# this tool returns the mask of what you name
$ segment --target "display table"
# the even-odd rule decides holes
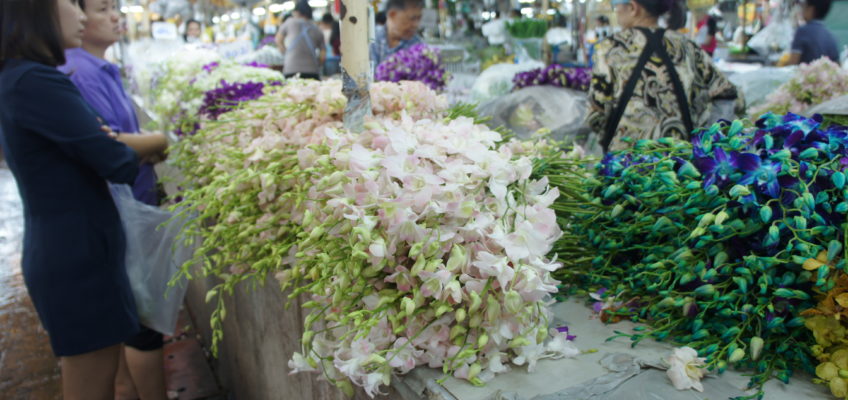
[[[511,371],[500,375],[483,387],[475,387],[464,381],[444,376],[440,370],[423,367],[415,369],[405,376],[394,376],[392,387],[384,389],[386,399],[421,400],[548,400],[582,399],[721,399],[744,394],[748,378],[735,371],[728,371],[720,377],[712,377],[704,379],[705,392],[676,391],[663,371],[646,366],[661,364],[661,359],[669,355],[673,345],[645,340],[633,349],[626,337],[606,342],[616,330],[630,332],[635,325],[629,322],[607,325],[592,317],[592,311],[579,301],[554,304],[554,326],[569,326],[571,334],[577,335],[575,343],[582,351],[594,350],[571,359],[541,360],[531,375],[525,366],[513,366]],[[271,276],[264,285],[240,284],[232,296],[225,296],[227,312],[224,322],[224,335],[214,367],[222,386],[231,391],[236,399],[337,400],[346,399],[342,393],[315,374],[303,373],[290,375],[287,364],[293,352],[299,351],[304,315],[300,307],[302,299],[293,299],[289,308],[285,308],[288,293],[281,292],[275,279]],[[204,344],[210,345],[212,336],[209,321],[214,305],[205,302],[206,292],[217,284],[216,278],[203,278],[197,269],[189,283],[186,305]],[[808,375],[797,374],[787,386],[774,379],[767,384],[765,400],[828,399],[830,395],[826,387],[812,384]],[[176,171],[162,164],[156,167],[160,177],[177,177]],[[609,363],[613,356],[619,368],[615,374],[600,364],[603,359]],[[168,194],[176,193],[175,183],[165,183],[165,189]],[[358,389],[353,399],[363,400],[369,397]],[[641,361],[642,367],[635,366],[634,361]],[[444,377],[442,384],[436,382]]]

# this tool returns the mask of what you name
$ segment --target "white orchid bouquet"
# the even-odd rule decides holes
[[[154,92],[156,102],[152,104],[152,109],[159,119],[159,129],[167,131],[176,131],[179,137],[184,133],[191,133],[197,130],[201,119],[198,112],[204,101],[205,92],[217,89],[227,84],[254,82],[263,83],[282,82],[284,79],[281,73],[257,64],[245,65],[229,60],[223,60],[205,51],[196,53],[197,58],[189,59],[182,55],[170,60],[166,63],[164,75],[156,81]]]
[[[228,114],[227,120],[211,122],[197,134],[177,144],[176,157],[188,180],[198,184],[182,193],[184,205],[217,225],[193,224],[188,231],[204,238],[193,263],[203,264],[205,273],[222,277],[224,282],[210,292],[209,299],[219,298],[212,322],[218,341],[225,312],[220,294],[233,291],[238,282],[275,276],[292,297],[304,296],[307,310],[301,351],[294,354],[289,364],[292,372],[317,371],[348,394],[356,384],[373,397],[394,373],[405,373],[420,365],[435,367],[478,385],[509,369],[509,364],[534,366],[540,358],[573,356],[578,353],[566,334],[550,327],[549,295],[557,291],[557,282],[550,275],[562,265],[546,257],[561,233],[551,206],[560,194],[545,179],[532,179],[533,160],[543,149],[545,143],[503,142],[501,135],[467,117],[448,118],[446,99],[417,82],[376,83],[371,90],[374,116],[366,121],[364,133],[354,134],[343,129],[341,120],[345,102],[339,81],[294,81]]]

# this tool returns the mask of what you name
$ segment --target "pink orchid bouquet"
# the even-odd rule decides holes
[[[376,83],[371,90],[374,116],[366,121],[364,132],[355,134],[343,129],[341,119],[345,102],[339,82],[294,81],[228,114],[226,121],[215,121],[177,145],[177,161],[194,187],[182,193],[186,205],[203,219],[220,222],[209,227],[197,222],[188,229],[204,238],[193,262],[205,265],[205,273],[222,277],[225,282],[211,292],[210,300],[246,279],[274,275],[293,296],[305,296],[306,318],[301,350],[288,362],[292,372],[318,371],[347,394],[357,385],[374,397],[395,373],[406,373],[418,366],[436,367],[479,386],[511,365],[527,365],[531,371],[539,359],[578,355],[566,332],[550,329],[551,315],[546,303],[559,284],[550,275],[562,265],[546,257],[561,234],[552,205],[559,195],[546,178],[532,179],[533,159],[550,148],[544,143],[504,142],[501,135],[467,117],[448,118],[447,101],[419,82]],[[212,321],[220,340],[220,321],[225,313],[221,299]]]
[[[848,94],[848,71],[826,58],[822,58],[812,63],[800,66],[795,76],[767,97],[766,103],[752,111],[752,117],[756,119],[769,112],[781,115],[788,113],[802,113],[810,107],[843,95]]]

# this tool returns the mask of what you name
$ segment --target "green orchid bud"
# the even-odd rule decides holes
[[[813,147],[811,147],[806,149],[799,154],[799,158],[804,159],[812,159],[817,157],[819,153],[819,150]]]
[[[731,354],[729,358],[728,357],[728,361],[732,364],[736,363],[743,359],[745,355],[745,351],[742,349],[735,349]]]
[[[701,218],[698,224],[698,228],[706,226],[710,224],[714,221],[716,216],[711,213],[707,213],[709,214],[704,214]]]
[[[737,184],[732,187],[729,192],[730,196],[735,198],[747,196],[751,194],[751,193],[747,186]]]
[[[624,207],[620,204],[616,204],[611,212],[610,216],[613,218],[615,218],[619,216],[624,210]]]
[[[468,375],[468,379],[470,380],[476,378],[478,374],[482,371],[482,367],[479,363],[475,362],[469,368]]]
[[[412,298],[407,297],[403,297],[401,301],[401,306],[407,316],[412,316],[414,312],[416,307],[414,302]]]
[[[517,348],[530,345],[531,343],[529,340],[522,336],[518,336],[509,342],[508,346],[511,348]]]
[[[314,215],[313,214],[310,210],[305,210],[304,215],[302,223],[303,226],[307,226],[311,225],[314,219]]]
[[[452,309],[450,306],[446,305],[441,305],[436,309],[435,316],[438,317],[450,311],[452,311]]]
[[[424,244],[420,242],[419,243],[415,243],[410,249],[408,255],[408,257],[413,259],[418,258],[418,257],[421,253],[424,246]]]
[[[719,226],[721,225],[729,218],[729,214],[725,211],[721,211],[716,215],[715,219],[714,224]]]
[[[761,354],[764,344],[763,338],[756,336],[751,339],[750,344],[750,351],[752,361],[757,361]]]
[[[309,346],[315,334],[315,332],[310,330],[306,330],[308,331],[305,331],[302,337],[302,344],[305,346]]]
[[[467,333],[467,328],[461,325],[456,325],[450,330],[449,339],[451,339],[452,340],[458,336]]]
[[[469,308],[469,312],[471,313],[475,313],[479,309],[482,304],[482,300],[480,296],[477,292],[473,291],[469,292],[469,296],[471,300],[471,304]]]
[[[513,314],[517,314],[521,310],[522,306],[522,301],[521,297],[519,293],[513,290],[508,290],[505,296],[504,304],[506,309],[508,313]]]
[[[441,243],[437,241],[434,241],[429,244],[425,250],[425,256],[429,258],[434,257],[438,252],[441,248]]]
[[[486,314],[486,321],[493,323],[499,320],[501,315],[501,307],[497,300],[496,300],[494,296],[489,296],[487,301]]]
[[[443,264],[441,259],[435,258],[428,261],[425,267],[425,270],[429,272],[433,272],[437,271]]]
[[[488,335],[486,333],[482,333],[478,338],[477,343],[477,347],[480,349],[484,348],[488,343],[489,339]]]
[[[450,256],[446,266],[446,269],[451,272],[455,272],[461,269],[466,263],[466,254],[464,248],[460,245],[454,244],[451,249]]]
[[[423,256],[419,256],[410,271],[411,275],[417,277],[418,277],[421,272],[423,271],[427,263],[427,259]]]
[[[470,317],[469,322],[469,327],[474,328],[478,328],[482,323],[482,315],[478,314],[475,314]]]
[[[697,295],[703,297],[709,297],[715,294],[715,288],[713,285],[709,284],[705,284],[697,288],[694,292]]]

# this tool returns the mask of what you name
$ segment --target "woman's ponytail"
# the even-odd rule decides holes
[[[681,0],[670,0],[670,7],[668,11],[667,24],[667,28],[671,30],[677,30],[683,28],[686,22],[686,10],[685,10]]]

